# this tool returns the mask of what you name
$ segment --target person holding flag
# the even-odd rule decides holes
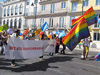
[[[61,43],[63,47],[63,50],[62,48],[61,53],[65,54],[65,51],[66,47],[62,41],[64,40],[62,39],[63,37],[61,39]]]
[[[17,30],[16,33],[16,38],[21,38],[19,37],[20,35],[20,30]],[[11,66],[15,66],[16,64],[14,59],[12,60],[11,61]]]

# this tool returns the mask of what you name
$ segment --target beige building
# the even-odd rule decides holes
[[[51,32],[55,33],[57,29],[60,30],[65,30],[66,33],[69,26],[67,24],[67,14],[69,10],[69,6],[70,8],[69,3],[70,5],[69,0],[30,0],[29,5],[26,5],[26,6],[25,21],[26,19],[25,24],[26,24],[24,28],[25,29],[27,25],[27,28],[35,30],[35,29],[39,28],[46,22],[48,23],[49,27],[46,32],[48,35],[48,31],[49,32],[53,31]],[[33,6],[32,4],[33,2]]]

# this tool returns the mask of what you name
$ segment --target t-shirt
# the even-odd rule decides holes
[[[90,46],[89,39],[87,38],[85,38],[85,44],[84,45],[89,47]]]

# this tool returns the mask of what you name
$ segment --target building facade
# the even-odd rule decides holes
[[[25,1],[23,0],[7,0],[6,2],[5,0],[3,7],[2,20],[2,25],[7,24],[8,27],[14,29],[12,30],[21,29],[19,30],[23,31],[24,21],[25,21],[24,17],[25,7]]]
[[[36,30],[34,29],[39,28],[46,22],[48,23],[49,27],[46,32],[47,34],[52,31],[54,33],[58,30],[65,30],[66,34],[67,32],[67,27],[68,29],[67,22],[67,14],[69,10],[69,3],[68,5],[69,0],[30,0],[29,5],[28,3],[28,5],[26,5],[26,13],[25,18],[27,22],[27,24],[25,25],[29,26],[29,30],[30,29]],[[29,0],[26,0],[28,1],[29,1]],[[33,6],[32,4],[33,2]]]
[[[0,27],[2,24],[2,13],[3,7],[3,3],[4,2],[0,1]]]
[[[82,15],[82,3],[83,5],[83,13],[92,6],[94,10],[98,17],[100,16],[100,0],[82,0],[84,1],[80,0],[70,0],[70,10],[68,14],[68,22],[67,22],[71,28],[72,23],[72,19],[74,19]],[[90,47],[96,48],[100,48],[100,39],[99,28],[99,24],[98,23],[96,24],[91,25],[93,26],[89,26],[90,33],[92,38],[92,42],[90,43]],[[69,29],[70,31],[70,28]]]

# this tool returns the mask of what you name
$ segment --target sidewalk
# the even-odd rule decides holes
[[[100,52],[100,48],[89,48],[89,51],[96,52]],[[82,47],[81,49],[77,48],[74,49],[77,50],[82,50]]]
[[[100,52],[100,48],[91,48],[90,46],[89,51],[96,52]],[[81,49],[77,46],[74,50],[83,50],[82,46]],[[60,48],[64,48],[61,46],[60,44]],[[68,49],[67,46],[66,49]]]

